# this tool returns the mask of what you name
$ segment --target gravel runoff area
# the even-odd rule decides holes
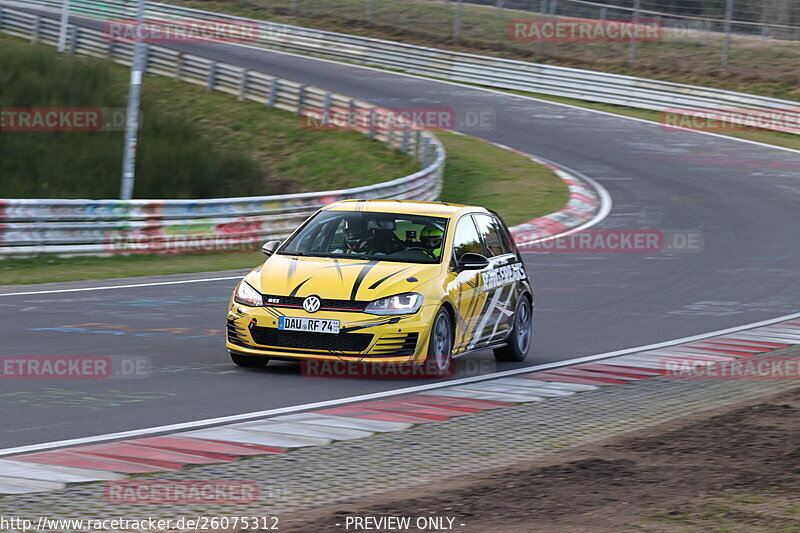
[[[720,512],[708,512],[703,505],[730,507],[751,505],[767,494],[788,505],[779,509],[789,517],[799,510],[789,504],[797,493],[799,381],[788,380],[683,381],[652,379],[585,392],[567,397],[492,410],[413,427],[407,430],[224,464],[140,477],[144,481],[224,480],[259,483],[259,499],[247,504],[118,504],[108,497],[106,483],[79,485],[50,493],[0,497],[0,517],[113,519],[277,516],[281,531],[356,531],[348,517],[409,516],[412,520],[410,529],[371,529],[415,531],[417,517],[440,519],[442,526],[462,531],[678,531],[693,530],[692,522],[720,516]],[[769,354],[800,358],[800,349],[790,348]],[[701,493],[719,492],[701,502]],[[692,508],[676,508],[681,501],[691,503]],[[759,530],[750,518],[748,531]],[[637,519],[650,521],[644,527]]]

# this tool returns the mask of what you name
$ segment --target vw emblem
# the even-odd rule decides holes
[[[321,302],[318,296],[308,296],[303,302],[303,308],[309,313],[313,313],[317,312],[320,308]]]

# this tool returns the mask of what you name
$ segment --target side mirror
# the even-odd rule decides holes
[[[273,241],[269,241],[264,244],[261,248],[262,253],[267,256],[271,256],[280,245],[282,241],[274,240]]]
[[[482,255],[470,252],[463,254],[458,262],[457,269],[458,272],[470,270],[482,270],[490,265],[489,259]]]

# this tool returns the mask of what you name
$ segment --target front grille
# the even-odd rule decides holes
[[[320,310],[358,311],[363,311],[369,302],[359,301],[321,298],[321,305]],[[302,309],[305,297],[285,296],[264,295],[264,305],[270,307],[285,307]]]
[[[373,334],[355,333],[347,333],[331,334],[312,332],[304,332],[280,330],[276,328],[260,327],[256,326],[250,329],[251,335],[255,343],[260,345],[303,350],[356,352],[363,352],[368,348],[373,338]]]

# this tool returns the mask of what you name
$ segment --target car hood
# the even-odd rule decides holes
[[[396,294],[415,291],[425,283],[438,276],[442,268],[440,264],[429,265],[394,262],[333,258],[322,258],[273,255],[264,264],[260,271],[252,274],[260,286],[255,288],[268,295],[303,297],[313,295],[328,299],[336,299],[369,301]]]

